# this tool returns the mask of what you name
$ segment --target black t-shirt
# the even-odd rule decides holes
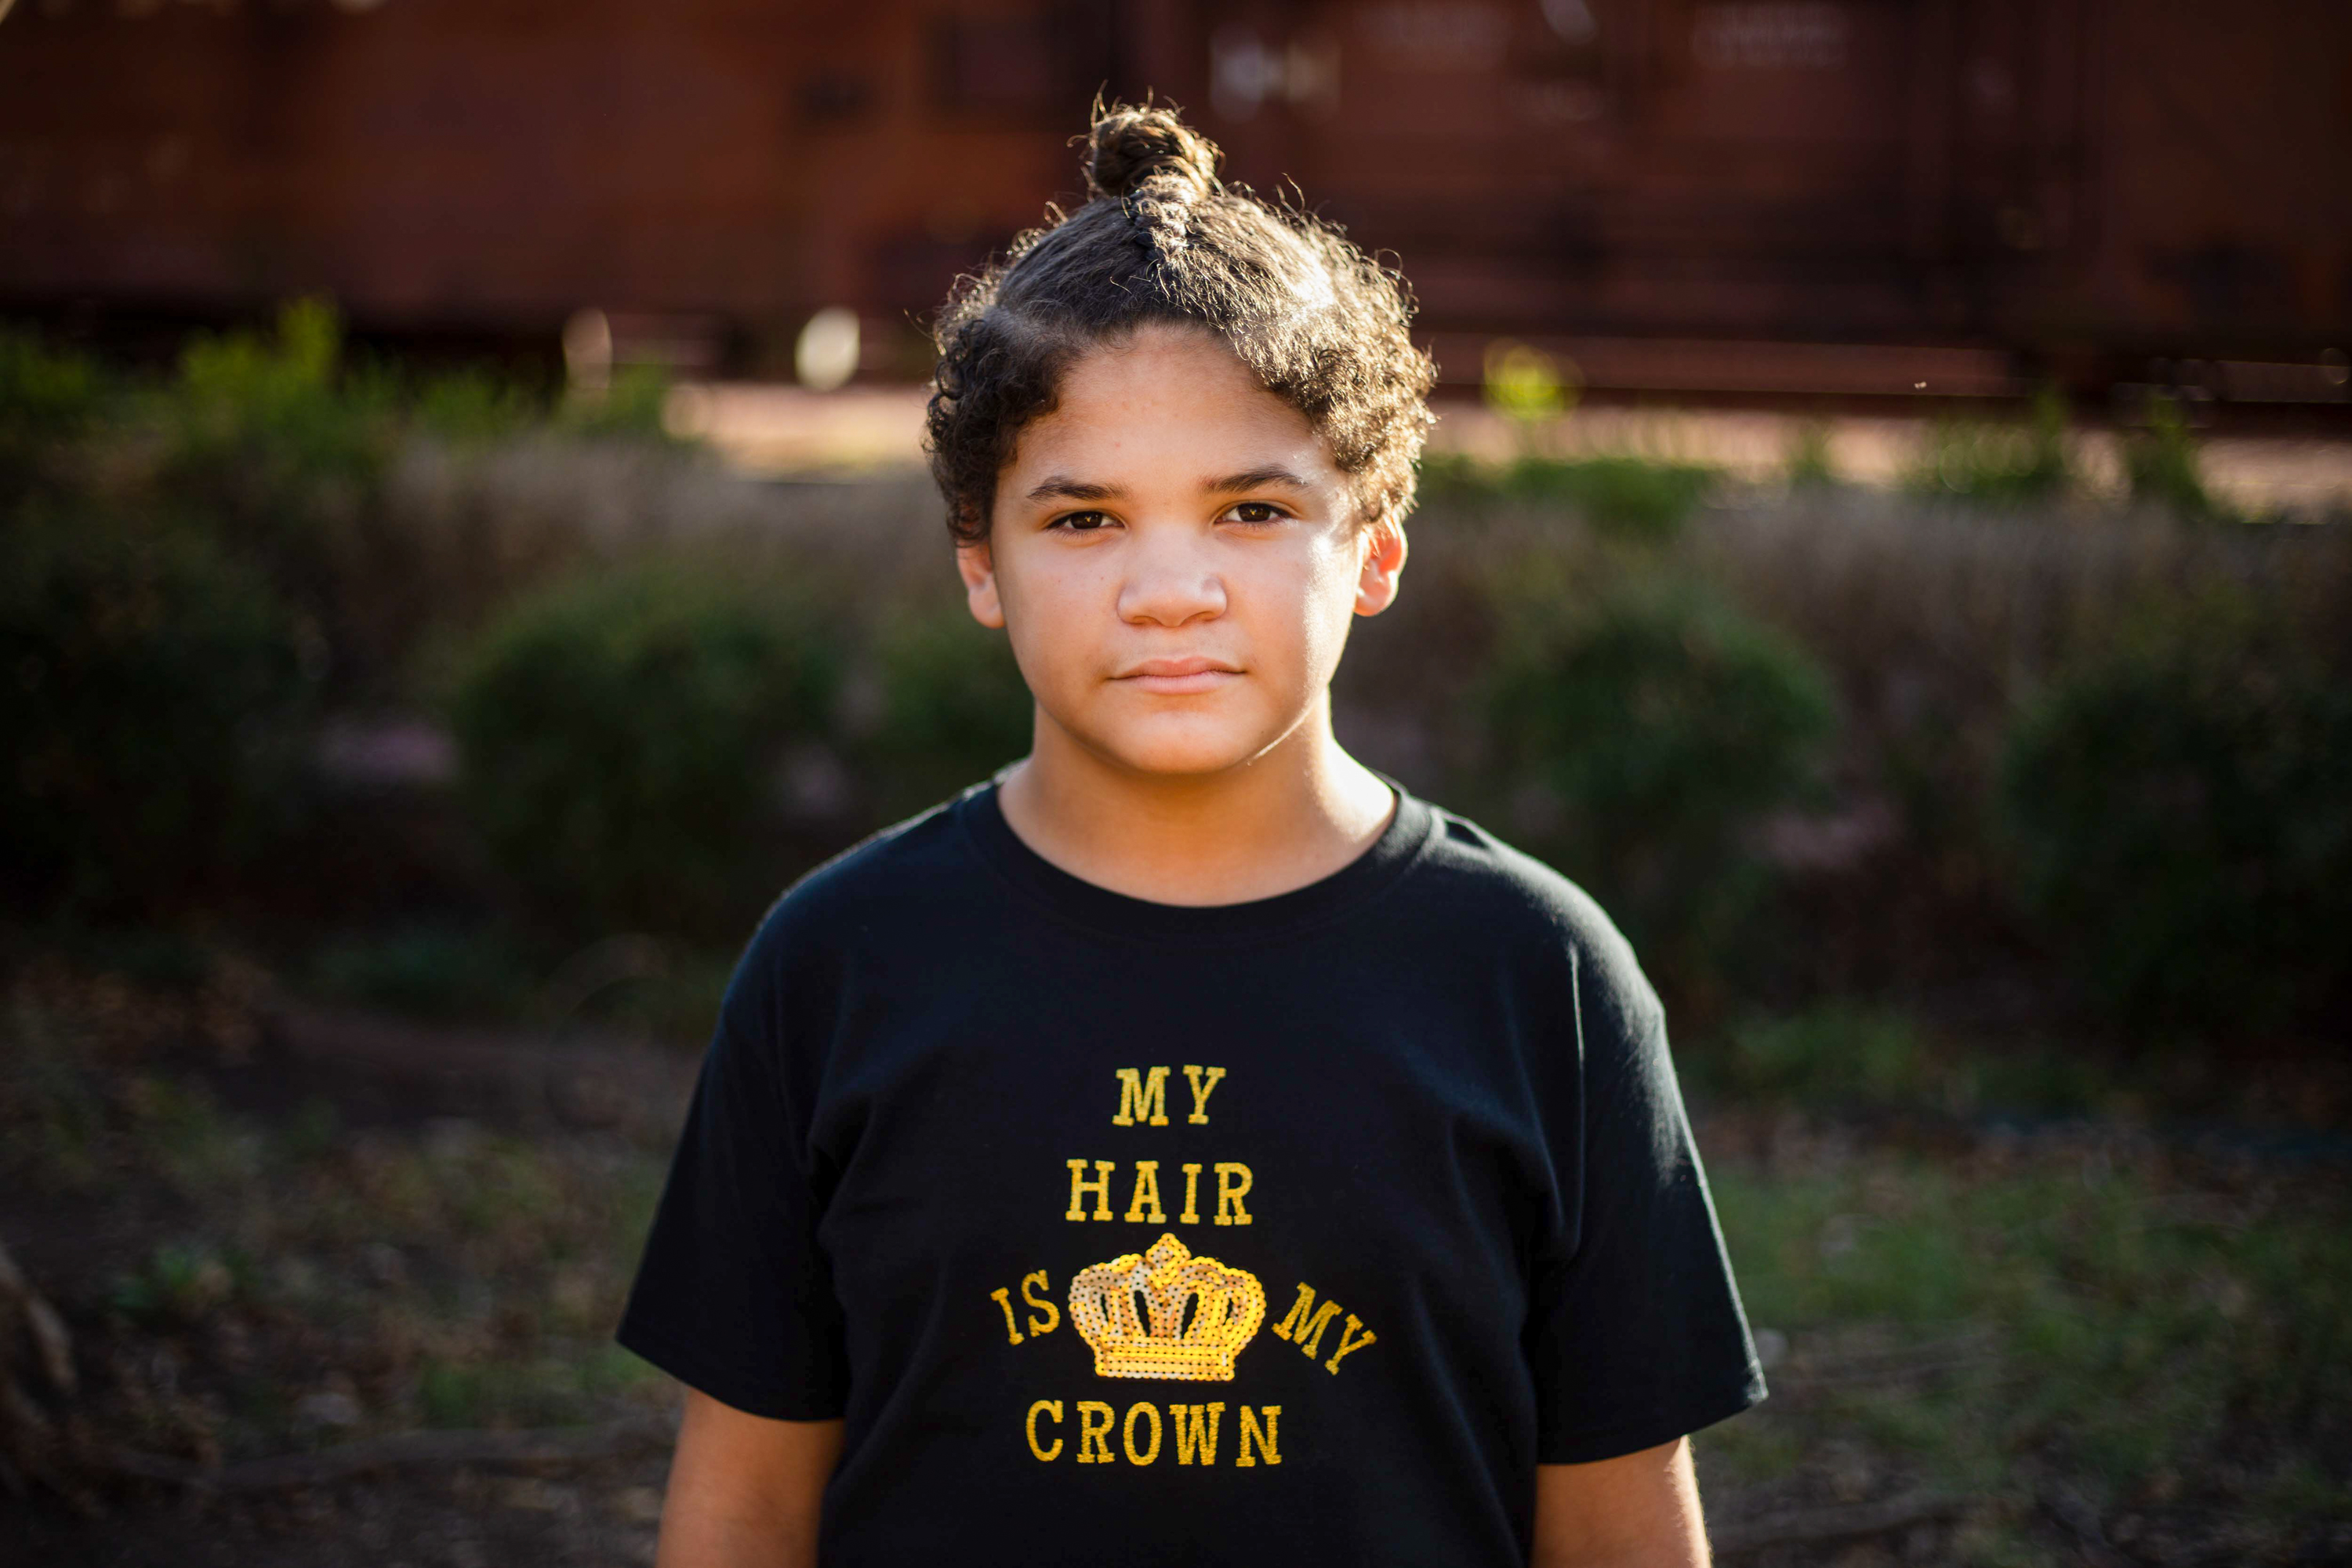
[[[1118,895],[1058,870],[1016,838],[987,784],[864,845],[800,881],[766,917],[731,984],[619,1336],[626,1347],[727,1405],[770,1418],[845,1418],[845,1449],[825,1497],[821,1556],[828,1564],[1525,1563],[1530,1543],[1535,1465],[1611,1458],[1668,1441],[1746,1408],[1764,1394],[1650,988],[1607,919],[1574,885],[1470,824],[1405,795],[1375,846],[1337,874],[1289,893],[1242,905],[1178,908]]]

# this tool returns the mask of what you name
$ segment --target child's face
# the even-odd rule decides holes
[[[1066,373],[1055,408],[1023,429],[1013,458],[998,476],[990,542],[958,551],[972,615],[984,625],[1005,627],[1042,718],[1103,761],[1141,773],[1202,774],[1235,767],[1264,754],[1320,711],[1353,615],[1377,613],[1392,600],[1405,552],[1401,532],[1360,528],[1353,497],[1324,442],[1298,411],[1265,390],[1223,342],[1204,332],[1156,327],[1085,356]]]

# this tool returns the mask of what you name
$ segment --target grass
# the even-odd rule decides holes
[[[1701,1107],[1834,1115],[1880,1125],[1959,1131],[2073,1121],[2162,1124],[2178,1136],[2231,1129],[2240,1143],[2314,1152],[2352,1147],[2352,1067],[2315,1049],[2248,1051],[2252,1032],[2240,1038],[2140,1039],[2122,1047],[2067,1029],[2004,1026],[1994,1035],[1984,1027],[1883,1000],[1836,995],[1787,1011],[1743,1011],[1716,1029],[1689,1029],[1676,1047],[1685,1092]]]
[[[427,1426],[516,1426],[591,1421],[660,1391],[659,1377],[608,1342],[664,1168],[661,1153],[597,1135],[523,1138],[460,1121],[406,1131],[345,1131],[322,1103],[269,1121],[229,1113],[167,1053],[202,1019],[204,999],[98,989],[50,979],[18,983],[0,1019],[0,1213],[19,1260],[65,1311],[89,1376],[81,1411],[110,1440],[180,1457],[248,1458],[349,1436]],[[304,1415],[306,1394],[341,1392],[349,1418],[326,1430]]]
[[[629,935],[581,945],[527,939],[504,924],[427,922],[331,934],[299,958],[298,980],[302,995],[322,1004],[429,1023],[530,1027],[654,1040],[688,1049],[700,1047],[734,968],[733,952]]]
[[[2203,1167],[2112,1126],[2042,1142],[1989,1140],[1957,1159],[1854,1146],[1833,1133],[1786,1133],[1768,1157],[1720,1160],[1712,1174],[1719,1210],[1759,1342],[1778,1353],[1772,1400],[1700,1440],[1711,1483],[1719,1490],[1764,1487],[1850,1500],[1925,1486],[1972,1500],[1949,1547],[1951,1561],[1989,1563],[2068,1561],[2047,1533],[2051,1497],[2084,1502],[2111,1539],[2148,1561],[2187,1560],[2226,1548],[2240,1561],[2280,1560],[2352,1520],[2352,1215],[2337,1171]]]
[[[380,932],[341,934],[321,944],[310,958],[308,989],[322,1000],[424,1019],[476,1020],[527,1017],[536,998],[536,974],[515,942],[498,930],[419,923]]]
[[[1717,1036],[1698,1037],[1681,1052],[1684,1081],[1701,1101],[1806,1108],[1817,1111],[1949,1120],[2000,1116],[2032,1118],[2240,1113],[2262,1121],[2274,1110],[2254,1095],[2232,1095],[2206,1061],[2192,1052],[2144,1056],[2128,1073],[2110,1060],[2043,1044],[2018,1044],[1998,1053],[1942,1037],[1920,1017],[1903,1008],[1843,996],[1786,1013],[1755,1013],[1735,1019]]]

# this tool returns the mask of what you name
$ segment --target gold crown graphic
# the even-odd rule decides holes
[[[1093,1352],[1099,1376],[1231,1381],[1236,1355],[1252,1340],[1265,1315],[1265,1299],[1256,1277],[1207,1257],[1195,1257],[1173,1234],[1165,1234],[1146,1251],[1087,1267],[1072,1280],[1068,1298],[1072,1322]],[[1137,1297],[1143,1300],[1148,1331],[1138,1315]]]

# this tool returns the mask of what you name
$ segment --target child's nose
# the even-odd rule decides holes
[[[1121,585],[1118,611],[1125,621],[1178,626],[1196,619],[1213,618],[1223,613],[1228,600],[1221,574],[1185,541],[1149,538],[1146,542],[1130,556],[1129,568]]]

